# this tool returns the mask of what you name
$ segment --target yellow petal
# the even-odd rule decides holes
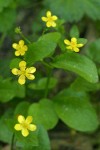
[[[26,73],[33,73],[37,70],[36,69],[35,67],[31,67],[26,69]]]
[[[47,17],[43,17],[41,18],[43,22],[44,20],[46,23],[48,19],[47,18]]]
[[[73,37],[72,39],[71,37],[71,42],[77,43],[77,39]]]
[[[21,61],[19,64],[19,67],[22,68],[26,68],[26,62],[25,61]]]
[[[75,52],[79,52],[79,47],[78,49],[77,47],[73,49]]]
[[[25,128],[23,128],[22,131],[22,135],[25,137],[29,135],[29,131]]]
[[[66,48],[72,50],[72,47],[71,46],[67,46]]]
[[[18,78],[18,83],[22,85],[25,84],[25,76],[24,75],[20,75],[19,80]]]
[[[53,21],[54,20],[57,20],[58,18],[58,17],[54,15],[55,16],[52,16]]]
[[[28,48],[25,44],[23,47],[24,51],[27,51],[28,49]]]
[[[20,55],[20,51],[16,50],[18,51],[15,51],[15,56],[19,56]]]
[[[18,117],[18,122],[21,123],[25,122],[25,120],[24,116],[20,115]]]
[[[52,22],[52,27],[56,27],[56,23],[54,22]]]
[[[28,127],[29,130],[31,131],[35,131],[37,129],[36,125],[32,124],[31,123]]]
[[[22,40],[20,40],[19,43],[19,45],[23,46],[24,45],[24,41]]]
[[[48,16],[46,17],[51,17],[51,11],[47,11],[46,15]]]
[[[17,45],[19,45],[17,43],[13,43],[12,46],[14,49],[17,49]]]
[[[13,68],[11,71],[14,75],[18,75],[19,74],[19,70],[17,68]]]
[[[46,24],[47,27],[51,27],[52,25],[52,24],[49,20]]]
[[[35,78],[35,76],[31,74],[26,74],[26,77],[30,80],[36,79]]]
[[[65,39],[64,42],[66,45],[70,45],[71,43],[69,40]]]
[[[77,44],[77,47],[83,47],[84,44]]]
[[[14,127],[14,129],[18,131],[22,130],[22,128],[21,124],[16,124]]]
[[[26,123],[29,124],[32,122],[33,118],[32,116],[28,116],[26,119]]]
[[[25,51],[21,51],[21,56],[25,55]],[[25,67],[24,66],[24,68],[25,68]]]

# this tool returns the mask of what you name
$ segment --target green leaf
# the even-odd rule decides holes
[[[86,52],[87,55],[96,62],[99,63],[100,63],[100,38],[90,44]]]
[[[56,32],[52,32],[54,33],[49,33],[44,35],[41,37],[40,37],[38,41],[33,43],[28,46],[29,48],[27,52],[26,51],[26,55],[25,57],[26,61],[30,64],[32,64],[37,61],[41,61],[43,58],[47,57],[53,53],[57,45],[57,43],[60,38],[60,34]]]
[[[15,58],[11,60],[10,65],[10,69],[17,68],[19,68],[19,62],[22,60],[18,58]]]
[[[62,52],[65,52],[66,50],[65,44],[64,41],[66,39],[65,36],[61,35],[63,36],[61,37],[58,44]]]
[[[94,131],[98,126],[98,122],[96,114],[94,109],[90,103],[89,100],[88,96],[83,92],[75,92],[75,91],[71,89],[67,89],[60,92],[54,99],[55,108],[57,113],[59,117],[64,123],[70,127],[79,131]]]
[[[70,37],[73,37],[78,38],[79,36],[79,31],[77,26],[75,25],[73,26],[72,27],[70,31]]]
[[[15,97],[18,97],[23,98],[25,95],[25,87],[24,86],[20,86],[17,82],[11,82],[10,79],[1,79],[0,82],[0,102],[6,102],[11,100]]]
[[[83,38],[78,38],[78,43],[80,44],[81,43],[85,45],[87,43],[87,39]]]
[[[16,19],[16,13],[15,9],[6,8],[8,9],[4,9],[0,14],[0,32],[4,32],[4,33],[11,29],[12,28],[14,23]]]
[[[27,137],[23,137],[21,133],[21,131],[15,131],[15,136],[17,141],[16,144],[17,146],[23,148],[24,147],[29,148],[33,146],[38,146],[38,131],[37,130],[35,131],[30,131],[29,135]]]
[[[50,0],[44,0],[44,4],[46,8],[50,7],[48,8],[54,13],[52,14],[57,15],[62,18],[62,16],[64,20],[65,19],[68,23],[68,21],[70,22],[77,21],[81,20],[84,15],[86,15],[94,20],[99,19],[100,19],[100,1],[98,0],[80,0],[82,1],[78,0],[54,0],[56,1]]]
[[[38,103],[33,103],[29,108],[29,112],[28,110],[29,115],[32,115],[34,119],[34,122],[37,124],[42,124],[46,129],[50,129],[54,128],[58,121],[57,115],[56,115],[52,101],[51,101],[47,99],[43,99]]]
[[[13,133],[10,131],[7,125],[6,121],[8,118],[9,111],[7,110],[5,114],[1,117],[0,118],[0,141],[7,143],[11,143]]]
[[[16,137],[18,141],[17,142],[17,147],[20,147],[24,149],[25,150],[34,150],[32,149],[37,150],[41,150],[42,147],[42,150],[50,150],[50,143],[49,138],[47,133],[48,132],[44,129],[45,128],[40,125],[37,126],[37,131],[35,132],[30,132],[29,136],[27,137],[23,137],[19,131],[19,134],[17,130],[16,135]]]
[[[17,105],[15,110],[14,113],[15,116],[22,115],[25,117],[27,117],[27,115],[28,109],[30,105],[29,102],[23,101],[25,102],[21,102]]]
[[[50,145],[50,143],[48,135],[46,130],[41,126],[40,125],[38,137],[39,142],[39,146],[33,147],[33,149],[31,150],[35,149],[33,150],[41,150],[42,147],[42,150],[51,150]]]
[[[50,145],[49,137],[48,136],[47,132],[44,128],[43,126],[39,125],[38,128],[38,146],[34,146],[30,147],[26,145],[24,145],[26,146],[22,148],[25,150],[41,150],[42,147],[42,150],[51,150]]]
[[[0,80],[0,102],[6,102],[14,98],[15,97],[15,93],[12,85],[10,81],[8,80]]]
[[[83,55],[77,54],[73,52],[71,53],[67,53],[67,52],[65,53],[60,55],[56,57],[54,63],[52,63],[53,66],[57,68],[61,68],[67,70],[72,71],[76,73],[88,81],[92,83],[94,83],[98,82],[98,77],[97,70],[95,65],[90,59]]]
[[[10,59],[7,55],[7,58],[6,56],[4,60],[3,56],[0,60],[0,75],[4,77],[5,78],[7,78],[12,75],[11,74],[9,67],[9,63],[10,65],[11,57]],[[7,71],[4,71],[5,70]]]
[[[63,35],[65,34],[65,29],[63,25],[65,22],[65,20],[63,19],[59,19],[58,17],[58,20],[56,22],[56,28],[55,26],[56,31],[57,31]]]
[[[87,81],[82,78],[78,77],[71,85],[71,88],[76,91],[86,91],[87,92],[92,91],[96,91],[100,89],[100,83],[94,83],[94,84]]]
[[[24,98],[25,96],[25,86],[21,86],[17,81],[12,82],[14,83],[10,83],[12,84],[12,88],[13,88],[15,93],[15,97]]]
[[[39,79],[37,83],[33,83],[29,84],[29,88],[31,89],[38,90],[42,90],[46,88],[47,80],[46,76],[45,78],[41,78],[40,81]],[[52,77],[51,79],[50,77],[50,81],[48,87],[50,89],[51,89],[55,87],[57,83],[57,79]]]

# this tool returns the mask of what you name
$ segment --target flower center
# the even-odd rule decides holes
[[[22,46],[20,45],[18,45],[17,50],[20,51],[22,50]]]
[[[49,17],[48,20],[50,22],[54,21],[53,20],[52,17]]]
[[[21,124],[22,126],[22,128],[27,129],[28,129],[28,124],[25,122]]]
[[[75,43],[77,42],[71,42],[71,47],[75,48],[77,44]]]
[[[20,72],[22,73],[20,74],[25,75],[26,73],[26,71],[24,70]]]

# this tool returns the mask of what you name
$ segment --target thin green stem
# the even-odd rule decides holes
[[[13,133],[12,137],[11,146],[11,150],[14,150],[14,139],[15,135]]]
[[[22,32],[18,33],[20,34],[20,36],[30,44],[31,42],[26,38]]]
[[[44,61],[41,61],[43,65],[44,64],[47,68],[54,68],[52,66]]]
[[[49,89],[49,85],[52,72],[52,68],[49,68],[48,71],[48,76],[46,84],[45,89],[44,97],[47,98]]]
[[[45,28],[42,33],[43,36],[45,33],[46,32],[50,29],[46,28]]]

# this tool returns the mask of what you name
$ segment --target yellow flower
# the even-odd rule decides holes
[[[35,76],[31,73],[33,73],[37,70],[36,69],[35,67],[26,68],[26,62],[25,61],[21,61],[19,64],[19,68],[21,69],[14,68],[13,67],[12,72],[14,75],[18,75],[19,76],[18,83],[22,85],[23,84],[25,84],[26,77],[30,80],[36,79],[35,78]]]
[[[79,52],[79,48],[82,47],[83,47],[84,44],[80,43],[80,44],[77,43],[77,39],[75,37],[71,38],[71,41],[70,41],[66,39],[64,41],[65,44],[68,45],[66,48],[76,52]]]
[[[25,44],[24,46],[24,41],[22,40],[21,39],[17,45],[17,43],[13,43],[12,46],[16,51],[15,50],[15,55],[17,56],[21,56],[19,55],[23,56],[28,49],[28,48]]]
[[[29,135],[29,131],[27,130],[34,131],[37,129],[36,125],[32,124],[31,123],[33,119],[32,116],[28,116],[25,120],[24,116],[20,115],[19,114],[18,119],[19,124],[15,124],[14,129],[18,131],[22,130],[21,131],[22,135],[25,137]]]
[[[46,22],[46,26],[49,27],[56,27],[56,25],[55,21],[58,19],[57,16],[54,15],[54,16],[51,15],[51,11],[47,11],[46,16],[48,17],[44,17],[40,18],[42,19],[42,21]]]

